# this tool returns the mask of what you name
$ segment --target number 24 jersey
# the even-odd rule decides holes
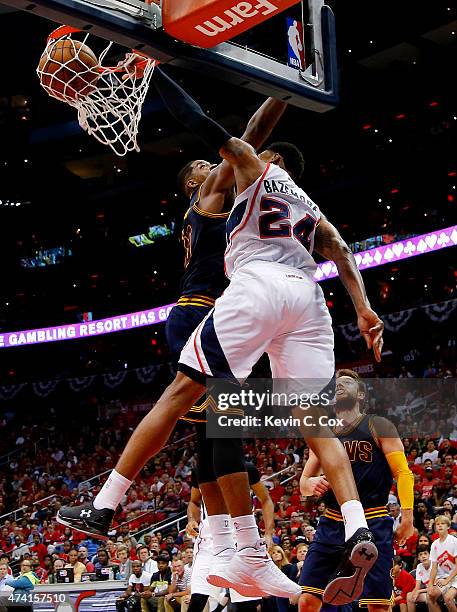
[[[237,269],[254,261],[270,261],[282,264],[314,274],[316,264],[312,256],[315,232],[321,217],[319,208],[300,187],[295,184],[286,171],[276,165],[267,164],[263,174],[249,187],[237,197],[227,222],[227,247],[225,253],[225,271],[229,279]]]

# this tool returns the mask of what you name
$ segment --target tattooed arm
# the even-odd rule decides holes
[[[343,239],[338,230],[323,216],[316,230],[315,239],[315,250],[323,257],[334,262],[338,270],[339,276],[351,298],[357,315],[359,329],[366,342],[368,348],[373,350],[376,361],[380,362],[383,343],[382,337],[384,325],[381,319],[371,308],[366,292],[362,277],[357,267],[352,251]]]

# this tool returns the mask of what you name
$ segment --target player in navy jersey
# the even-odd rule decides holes
[[[413,534],[413,476],[408,467],[402,443],[393,425],[384,419],[363,412],[365,397],[365,385],[353,370],[341,370],[337,373],[335,414],[345,423],[336,432],[348,454],[368,524],[373,534],[378,551],[378,559],[366,579],[364,589],[358,605],[368,607],[371,612],[388,611],[393,604],[391,571],[393,560],[393,522],[387,511],[388,498],[394,477],[397,481],[398,493],[402,508],[402,519],[394,537],[401,543]],[[301,493],[306,496],[320,495],[328,508],[318,524],[317,531],[308,551],[302,570],[299,582],[302,586],[303,594],[300,599],[300,607],[302,611],[319,612],[329,578],[333,575],[338,564],[338,552],[344,553],[344,526],[339,506],[326,478],[322,475],[319,461],[312,451],[303,471],[300,483]],[[328,595],[331,602],[332,591]],[[337,592],[334,585],[333,593]]]
[[[334,262],[354,304],[361,333],[379,361],[381,356],[383,323],[371,308],[354,257],[336,229],[321,214],[318,207],[294,181],[292,155],[269,148],[258,157],[251,145],[233,137],[210,117],[180,88],[158,68],[155,84],[168,108],[174,116],[198,135],[234,169],[237,196],[228,225],[229,239],[225,260],[227,274],[232,277],[229,287],[194,332],[181,353],[178,376],[134,432],[115,468],[93,503],[75,508],[61,508],[58,514],[60,522],[102,537],[107,534],[116,506],[144,464],[163,447],[176,423],[205,391],[207,376],[227,378],[234,382],[245,379],[263,351],[268,353],[274,376],[293,380],[308,377],[331,381],[334,371],[333,336],[330,317],[321,288],[312,280],[316,264],[310,256],[315,243],[318,253]],[[209,498],[206,505],[225,503],[233,519],[237,544],[236,552],[229,543],[229,531],[224,532],[224,519],[218,523],[219,546],[226,542],[225,554],[219,556],[208,581],[217,586],[255,587],[260,596],[294,597],[302,590],[285,576],[269,557],[252,514],[247,476],[243,465],[234,471],[238,457],[227,453],[212,460],[223,499]],[[317,454],[331,484],[345,520],[345,550],[357,564],[358,573],[348,575],[349,562],[345,559],[334,582],[338,581],[339,596],[333,603],[342,604],[357,597],[361,580],[374,564],[377,553],[358,495],[347,454],[337,438],[307,437],[307,443]]]

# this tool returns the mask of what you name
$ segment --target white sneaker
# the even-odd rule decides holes
[[[227,589],[231,588],[244,597],[259,597],[257,598],[267,597],[268,595],[256,587],[246,584],[242,584],[236,575],[232,575],[229,569],[230,564],[235,554],[235,549],[226,549],[219,554],[213,556],[213,562],[210,573],[207,577],[207,582],[214,586]]]
[[[218,572],[214,569],[207,578],[208,582],[217,586],[233,588],[242,595],[241,589],[253,588],[258,594],[246,596],[254,596],[265,597],[269,595],[286,598],[295,597],[301,593],[301,587],[289,579],[274,563],[268,555],[263,541],[259,540],[254,547],[241,549],[232,559],[227,567]]]

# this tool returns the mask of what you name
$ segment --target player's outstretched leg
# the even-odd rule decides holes
[[[106,539],[115,510],[137,475],[148,461],[160,451],[170,436],[178,418],[187,412],[198,398],[205,392],[205,387],[179,372],[174,380],[166,390],[150,412],[145,416],[132,435],[115,468],[99,493],[93,501],[79,506],[71,507],[62,507],[57,514],[58,522],[99,539]]]
[[[227,555],[221,550],[221,555],[215,554],[215,563],[208,577],[208,582],[215,586],[234,589],[241,594],[250,597],[264,597],[270,595],[287,598],[298,596],[301,592],[301,588],[287,577],[274,563],[268,554],[264,540],[260,535],[252,510],[249,482],[243,459],[241,441],[232,439],[214,439],[214,469],[228,509],[233,520],[237,549],[235,554]]]
[[[323,595],[323,602],[337,606],[343,606],[357,599],[362,594],[365,577],[377,560],[378,554],[372,533],[368,528],[362,505],[359,500],[358,494],[347,453],[340,441],[332,437],[306,439],[308,444],[319,458],[321,466],[341,507],[341,511],[344,520],[346,541],[345,548],[340,564],[328,583]]]

